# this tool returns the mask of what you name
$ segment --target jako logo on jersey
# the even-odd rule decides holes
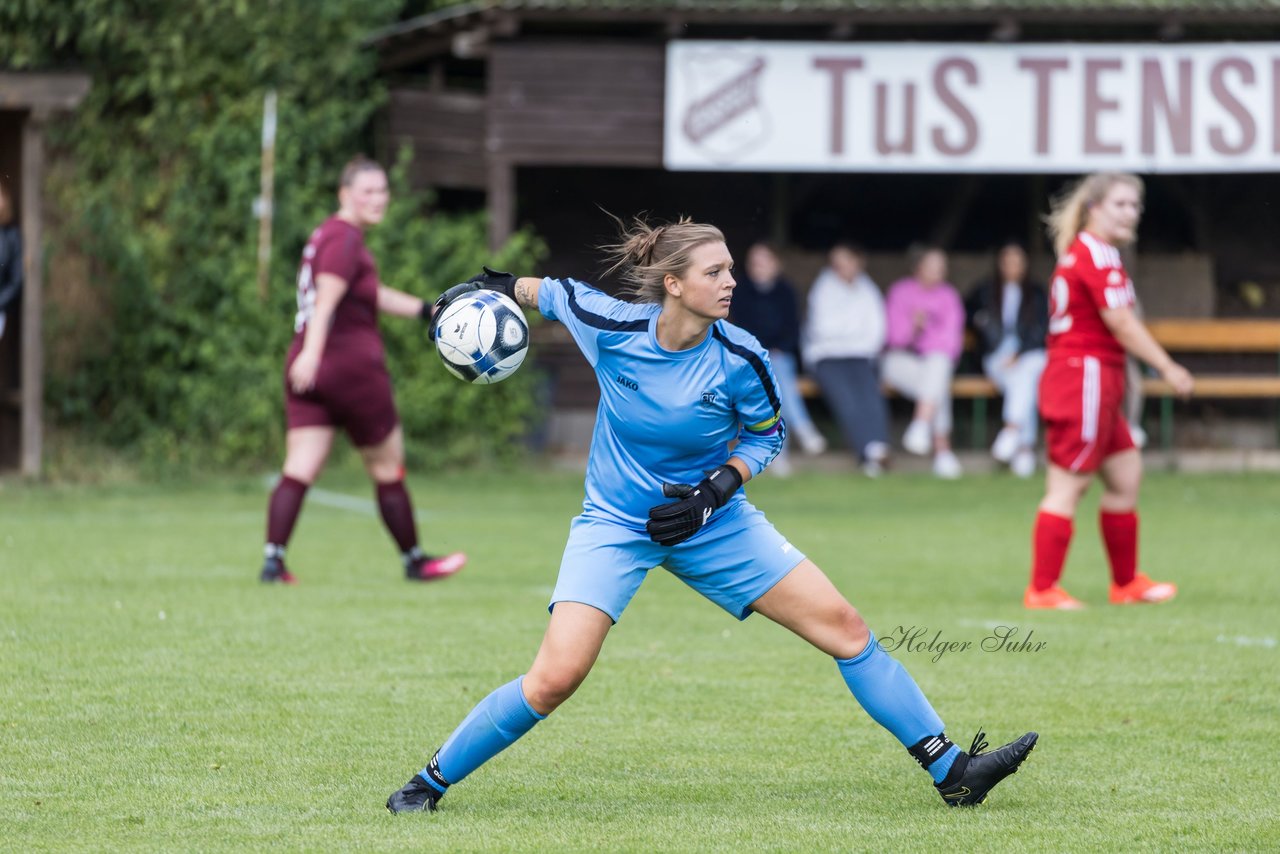
[[[615,379],[618,384],[637,392],[639,387],[637,382],[619,373]]]
[[[714,405],[716,397],[716,391],[704,391],[701,396],[701,403],[704,405]]]

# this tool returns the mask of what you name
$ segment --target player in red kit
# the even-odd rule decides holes
[[[1119,249],[1133,242],[1142,208],[1143,184],[1135,175],[1101,172],[1084,178],[1055,200],[1048,222],[1058,260],[1051,287],[1051,312],[1047,342],[1048,362],[1040,383],[1040,411],[1045,423],[1049,462],[1044,495],[1034,528],[1032,578],[1023,598],[1026,608],[1075,610],[1084,606],[1058,585],[1069,546],[1076,507],[1097,473],[1105,488],[1100,503],[1100,528],[1112,572],[1109,600],[1115,604],[1167,602],[1177,594],[1174,583],[1156,582],[1137,570],[1137,501],[1143,466],[1123,413],[1126,351],[1156,369],[1180,396],[1189,396],[1193,388],[1192,374],[1171,359],[1135,315],[1133,286],[1123,267]]]
[[[407,578],[422,581],[446,577],[460,570],[467,560],[461,552],[435,558],[421,552],[411,499],[404,485],[403,438],[377,322],[378,313],[430,319],[431,303],[381,284],[373,258],[364,243],[364,230],[382,221],[389,199],[386,172],[374,161],[358,157],[344,167],[339,192],[339,210],[315,229],[304,250],[298,277],[298,311],[295,323],[296,334],[286,358],[286,458],[280,480],[270,497],[264,562],[260,576],[263,582],[293,583],[296,579],[285,567],[284,553],[307,491],[324,467],[338,428],[344,430],[358,450],[375,488],[379,512],[401,553]]]

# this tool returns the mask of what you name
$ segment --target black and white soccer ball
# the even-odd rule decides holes
[[[478,290],[455,299],[444,308],[436,321],[436,341],[437,350],[446,368],[460,379],[473,384],[490,384],[502,381],[518,369],[526,357],[529,343],[529,328],[521,310],[512,299],[496,291]]]

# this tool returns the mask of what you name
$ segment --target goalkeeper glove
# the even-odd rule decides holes
[[[447,289],[431,306],[424,305],[421,315],[423,320],[428,322],[428,339],[435,341],[437,326],[435,320],[448,305],[461,296],[482,289],[495,290],[515,300],[514,288],[517,277],[509,273],[493,270],[485,266],[483,272],[462,283]]]
[[[727,463],[709,473],[707,477],[696,485],[663,483],[663,496],[680,500],[650,508],[646,529],[651,539],[662,546],[672,546],[689,539],[703,527],[715,511],[726,504],[731,496],[742,486],[743,480],[737,469]]]
[[[481,288],[497,291],[514,300],[515,296],[515,284],[517,279],[515,275],[506,272],[496,271],[484,266],[481,273],[469,279],[467,283],[475,283]]]

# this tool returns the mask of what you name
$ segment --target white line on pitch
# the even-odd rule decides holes
[[[1272,637],[1260,637],[1256,638],[1244,636],[1231,636],[1220,634],[1216,637],[1216,642],[1232,644],[1239,646],[1258,646],[1266,648],[1275,648],[1277,645],[1277,640]]]
[[[378,513],[377,508],[372,500],[312,487],[307,490],[306,501],[337,509],[346,510],[376,517]],[[274,490],[280,478],[278,474],[267,476],[264,480],[267,491]],[[415,519],[422,521],[433,518],[434,514],[421,510],[415,509]]]
[[[1002,622],[986,620],[979,620],[963,618],[956,621],[957,625],[973,628],[983,628],[988,630],[992,630],[1010,625],[1008,620]]]

